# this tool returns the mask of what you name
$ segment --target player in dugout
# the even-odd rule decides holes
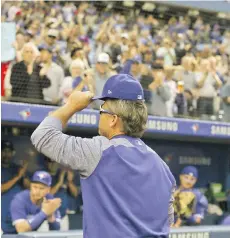
[[[12,201],[10,206],[10,210],[8,216],[8,225],[3,228],[4,234],[14,234],[24,232],[32,231],[36,231],[42,224],[46,219],[48,222],[50,230],[60,230],[60,213],[58,209],[61,204],[61,198],[55,198],[49,193],[52,180],[50,174],[44,171],[36,171],[33,176],[30,185],[30,190],[25,190],[17,194]]]
[[[169,231],[174,219],[173,200],[173,194],[175,186],[175,180],[169,168],[157,154],[140,139],[145,131],[148,117],[147,110],[144,100],[143,90],[139,82],[128,74],[118,74],[109,78],[106,82],[101,96],[96,97],[90,92],[82,92],[75,90],[69,97],[65,105],[50,114],[38,127],[31,136],[32,142],[36,149],[53,160],[80,172],[83,201],[83,231],[84,237],[105,238],[130,237],[141,237],[164,238],[168,237]],[[72,115],[87,107],[94,100],[103,100],[104,104],[100,108],[99,131],[100,136],[96,136],[91,139],[76,137],[67,135],[62,132]]]
[[[180,185],[175,192],[174,196],[175,200],[174,202],[175,218],[175,222],[174,227],[179,227],[185,225],[200,225],[208,208],[208,202],[205,196],[198,189],[194,188],[198,178],[198,171],[196,167],[192,166],[187,166],[182,169],[180,176]]]

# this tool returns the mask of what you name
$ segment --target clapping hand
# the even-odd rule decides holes
[[[69,183],[73,182],[74,176],[74,172],[71,170],[70,169],[67,173],[67,180]]]
[[[51,216],[61,205],[61,200],[60,198],[56,198],[47,200],[45,197],[42,203],[42,210],[47,216]]]
[[[58,182],[62,185],[64,184],[64,180],[66,173],[66,171],[64,170],[62,170],[59,176],[59,178]]]
[[[26,171],[28,166],[28,162],[26,161],[24,161],[23,166],[19,169],[18,173],[18,177],[20,178],[23,177]]]

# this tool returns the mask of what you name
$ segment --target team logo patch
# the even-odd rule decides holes
[[[192,127],[193,132],[196,133],[199,129],[199,125],[197,124],[193,124]]]
[[[167,154],[169,155],[164,156],[163,160],[164,160],[166,164],[170,164],[170,162],[171,162],[173,158],[171,154]]]
[[[38,176],[41,180],[45,178],[46,176],[46,174],[45,173],[42,173],[38,174]]]
[[[25,120],[32,115],[31,114],[29,107],[28,109],[23,110],[19,112],[19,113],[24,120]]]

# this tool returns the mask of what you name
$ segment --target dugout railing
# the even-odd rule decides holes
[[[201,226],[197,227],[184,227],[175,229],[175,228],[171,229],[170,235],[169,238],[229,238],[230,236],[230,226]],[[70,230],[72,231],[64,232],[58,232],[54,231],[46,232],[32,232],[24,233],[16,235],[3,235],[2,238],[83,238],[83,232],[80,230]],[[151,237],[150,235],[149,238]]]

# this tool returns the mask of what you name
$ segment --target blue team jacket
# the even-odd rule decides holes
[[[159,156],[140,139],[122,135],[114,137],[110,140],[102,136],[98,136],[91,139],[70,136],[62,133],[62,127],[61,122],[57,119],[52,117],[48,117],[40,124],[31,137],[32,142],[38,150],[50,158],[64,165],[68,165],[72,168],[80,171],[83,201],[83,230],[85,238],[112,238],[139,237],[168,236],[170,223],[173,221],[173,211],[172,207],[173,197],[172,195],[175,184],[175,180],[169,168]]]

